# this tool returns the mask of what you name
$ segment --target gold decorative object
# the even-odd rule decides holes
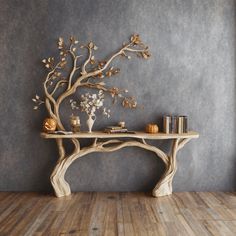
[[[125,122],[124,121],[120,121],[118,124],[121,128],[125,128]]]
[[[79,116],[75,116],[73,114],[70,118],[70,124],[73,132],[75,133],[80,132],[80,120]]]
[[[157,133],[158,133],[159,129],[157,125],[155,124],[150,123],[152,124],[147,124],[146,127],[146,132],[149,133],[154,133],[152,134]]]
[[[47,132],[52,132],[56,130],[57,124],[55,120],[51,118],[46,118],[43,123],[43,131],[49,133]]]

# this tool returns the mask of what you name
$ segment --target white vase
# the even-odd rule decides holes
[[[92,132],[92,128],[96,119],[96,117],[93,113],[93,115],[89,115],[88,118],[87,123],[86,121],[89,131],[87,132],[91,133]]]

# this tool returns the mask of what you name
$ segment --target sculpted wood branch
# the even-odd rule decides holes
[[[80,45],[81,50],[87,49],[88,53],[87,57],[83,63],[79,66],[77,64],[79,58],[83,56],[83,54],[77,55],[76,54],[80,42],[73,37],[70,38],[69,46],[67,46],[63,38],[60,37],[58,41],[58,48],[60,52],[60,60],[56,65],[54,57],[50,57],[42,60],[45,66],[49,71],[43,84],[45,96],[44,102],[50,116],[57,121],[57,127],[60,131],[65,129],[60,116],[60,105],[66,98],[74,94],[80,87],[91,88],[104,91],[111,94],[114,98],[124,91],[117,88],[111,88],[107,87],[105,82],[101,83],[101,79],[107,76],[112,76],[118,73],[120,69],[112,70],[113,67],[109,68],[115,59],[121,56],[130,59],[130,56],[126,53],[138,54],[136,55],[145,59],[149,58],[150,54],[147,47],[142,42],[139,35],[132,35],[128,43],[126,43],[106,61],[96,61],[93,52],[99,48],[92,42],[87,45]],[[68,72],[65,68],[68,63],[69,55],[72,64]],[[43,102],[38,102],[38,99],[33,99],[37,103],[36,110]],[[136,102],[134,102],[132,106],[126,106],[132,108],[136,106]],[[65,72],[69,74],[65,78],[64,76]],[[89,81],[89,78],[93,78],[93,82]],[[53,85],[54,89],[51,88]]]
[[[139,137],[141,141],[133,140],[126,141],[124,140],[117,139],[112,138],[120,135],[112,134],[106,134],[102,135],[99,133],[93,135],[87,134],[81,136],[84,137],[91,138],[97,136],[94,140],[93,144],[89,146],[85,147],[81,149],[76,145],[73,153],[63,158],[60,158],[51,176],[51,180],[55,191],[56,196],[59,197],[70,195],[71,191],[69,185],[65,179],[65,174],[67,170],[74,161],[81,157],[86,155],[90,153],[99,152],[112,152],[127,147],[138,147],[153,152],[162,160],[165,165],[165,171],[163,175],[156,185],[152,192],[153,196],[158,197],[167,195],[172,194],[172,181],[177,169],[176,160],[176,156],[178,151],[188,142],[193,138],[197,138],[198,134],[193,132],[185,135],[187,138],[183,137],[185,136],[177,135],[173,136],[173,142],[171,151],[169,155],[164,152],[160,149],[154,146],[147,144],[144,138],[153,139],[163,138],[157,134],[158,135],[154,136],[148,135],[144,133],[140,133],[137,135],[133,135],[134,138]],[[64,150],[61,140],[58,145],[60,156],[64,156]],[[111,139],[104,141],[98,141],[101,135],[102,138],[106,137]],[[48,135],[45,137],[54,138],[61,137],[58,135]],[[172,138],[172,136],[165,135],[166,138]],[[125,133],[124,135],[120,137],[125,137]]]

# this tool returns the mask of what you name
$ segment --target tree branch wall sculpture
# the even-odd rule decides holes
[[[51,118],[57,121],[57,130],[65,130],[63,123],[60,116],[60,106],[63,101],[74,94],[80,88],[89,88],[99,90],[103,90],[104,93],[110,94],[114,101],[120,98],[122,99],[122,106],[129,108],[136,108],[137,103],[134,97],[127,96],[127,90],[114,87],[107,86],[105,78],[113,76],[120,72],[120,68],[115,68],[111,65],[115,59],[121,57],[131,59],[130,53],[142,58],[147,59],[151,56],[148,48],[140,39],[139,35],[136,34],[131,36],[130,40],[122,45],[122,47],[113,54],[106,60],[96,60],[94,53],[99,48],[92,42],[90,42],[86,45],[81,44],[74,37],[70,37],[68,45],[65,43],[64,39],[60,37],[58,41],[59,59],[57,63],[54,57],[50,57],[42,61],[48,71],[48,73],[44,81],[43,86],[45,95],[45,99],[43,101],[37,94],[33,100],[36,104],[34,108],[36,110],[40,105],[44,103]],[[87,51],[87,55],[83,55],[85,48]]]

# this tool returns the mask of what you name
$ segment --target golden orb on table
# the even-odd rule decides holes
[[[48,133],[51,132],[55,131],[57,126],[57,122],[52,118],[46,118],[43,123],[43,131]]]

